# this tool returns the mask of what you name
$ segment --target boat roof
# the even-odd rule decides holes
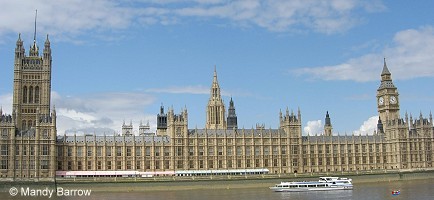
[[[318,178],[328,179],[329,178],[334,179],[338,179],[340,177],[320,177]]]
[[[280,185],[289,185],[302,184],[309,185],[313,184],[311,185],[316,184],[326,184],[323,182],[313,181],[310,181],[306,182],[281,182]]]

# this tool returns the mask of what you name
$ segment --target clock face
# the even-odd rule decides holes
[[[397,102],[397,100],[395,96],[391,96],[390,99],[390,103],[392,104],[396,104]]]
[[[379,106],[380,105],[383,105],[384,103],[384,98],[382,97],[380,97],[378,101]]]

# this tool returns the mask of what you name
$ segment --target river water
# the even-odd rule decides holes
[[[354,199],[419,199],[434,199],[434,179],[427,179],[425,180],[417,180],[369,183],[354,183],[354,190],[330,191],[298,192],[273,192],[266,187],[235,189],[205,189],[183,190],[162,191],[106,192],[97,191],[92,192],[90,196],[82,196],[78,199],[93,199],[97,200],[108,199],[118,200],[125,199],[165,200],[185,199],[192,200],[223,200],[232,199],[241,200],[264,199],[270,200],[307,199],[343,199],[347,200]],[[20,196],[20,193],[14,197],[10,195],[8,191],[3,190],[0,194],[0,199],[76,199],[78,196],[61,197],[54,195],[50,198],[46,196],[33,197],[27,196]],[[401,194],[397,196],[392,196],[391,193],[394,190],[400,190]]]

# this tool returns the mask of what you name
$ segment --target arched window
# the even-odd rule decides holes
[[[39,103],[40,93],[39,88],[37,85],[35,88],[35,103]]]
[[[32,121],[30,120],[29,120],[27,125],[28,127],[29,130],[33,125]]]
[[[33,103],[33,88],[31,85],[29,88],[29,101],[27,102],[32,103]]]
[[[27,103],[27,88],[25,85],[23,88],[23,98],[22,96],[23,100],[23,103]]]

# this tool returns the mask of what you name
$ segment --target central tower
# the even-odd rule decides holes
[[[50,115],[51,81],[51,65],[52,61],[51,54],[50,42],[47,34],[47,37],[44,44],[43,55],[39,57],[39,49],[36,43],[36,35],[33,42],[33,43],[30,47],[30,51],[28,56],[25,55],[25,50],[20,35],[16,43],[14,66],[14,83],[13,106],[13,111],[15,112],[17,120],[17,128],[21,131],[26,131],[36,126],[37,114]]]
[[[210,96],[209,101],[207,107],[207,113],[206,128],[209,129],[225,129],[228,127],[227,126],[225,118],[225,107],[222,99],[221,96],[220,88],[218,82],[216,68],[214,68],[214,73],[212,85],[210,92]]]

